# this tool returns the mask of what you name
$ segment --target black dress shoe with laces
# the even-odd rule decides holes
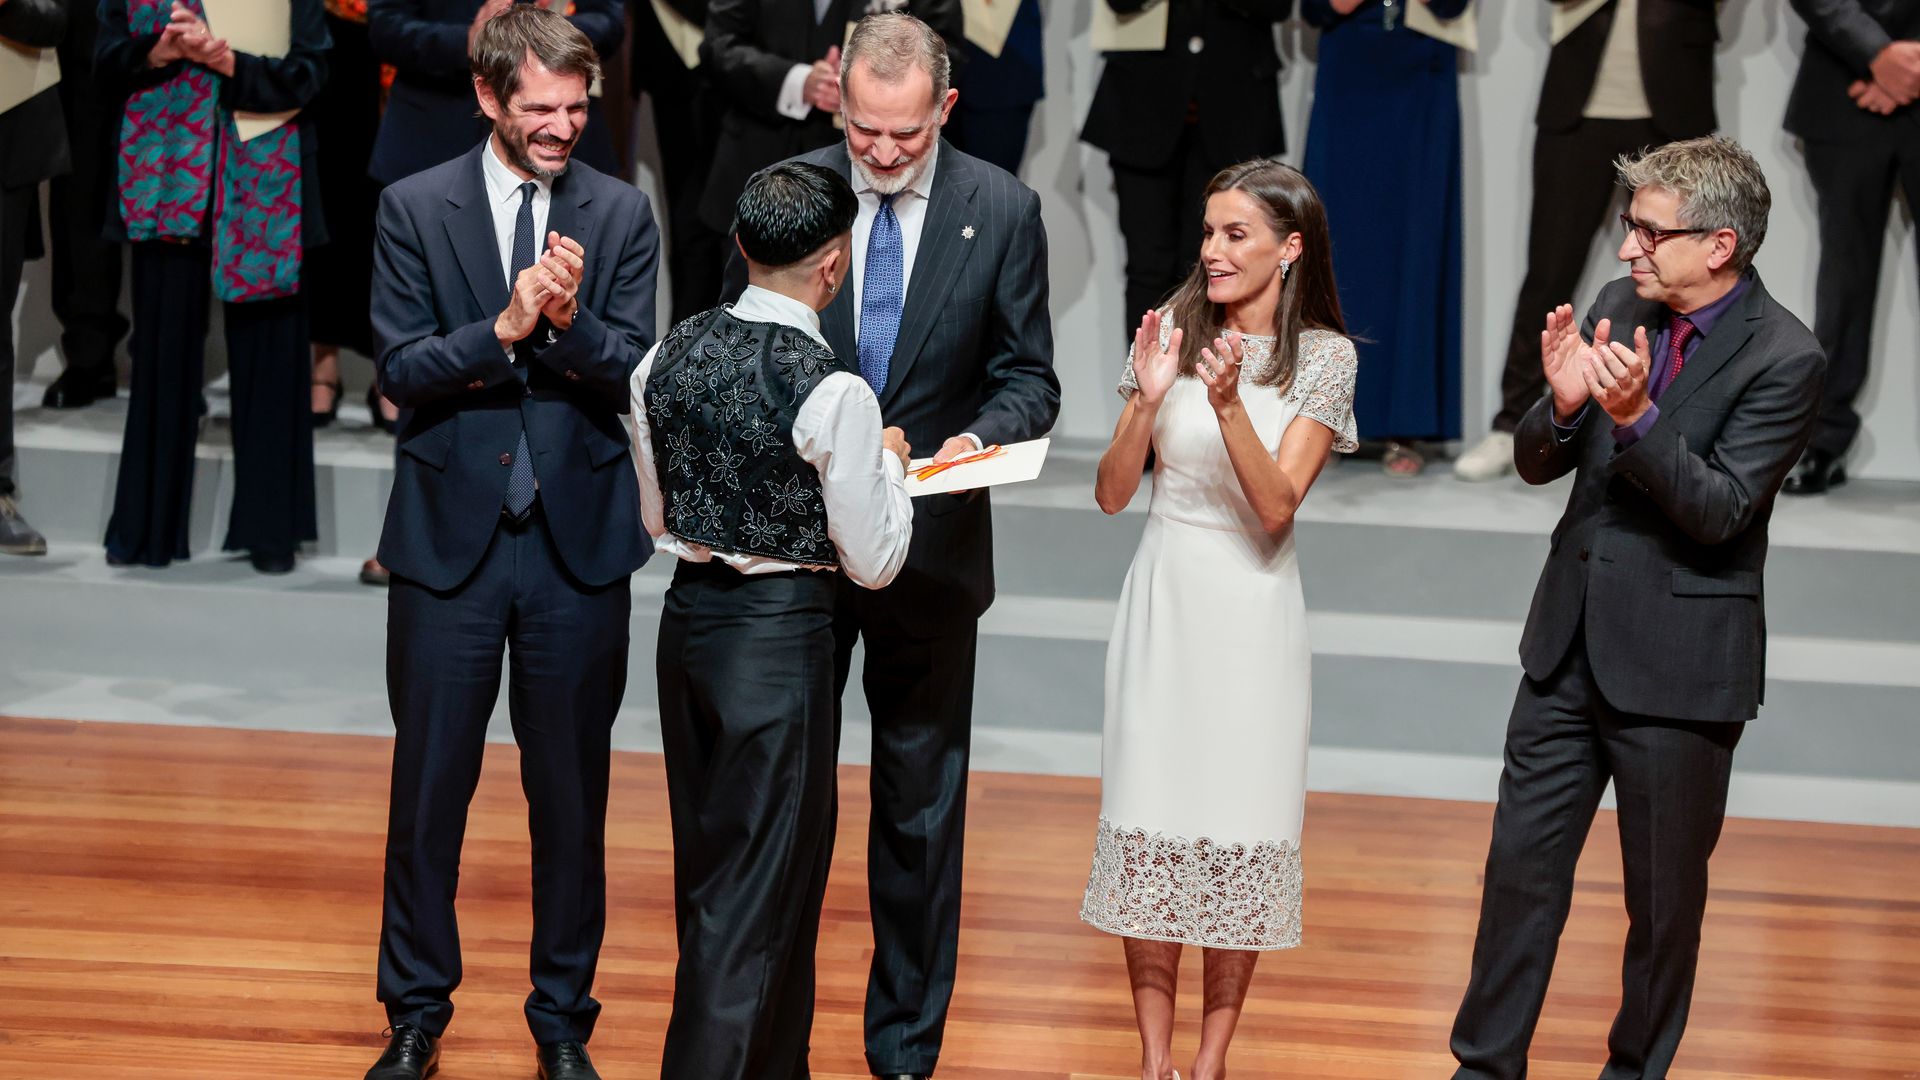
[[[103,376],[79,372],[70,368],[54,379],[43,395],[42,404],[44,408],[66,410],[83,408],[101,399],[116,397],[117,391],[115,375],[109,368]]]
[[[1847,479],[1841,459],[1824,451],[1809,449],[1804,454],[1792,473],[1785,482],[1782,489],[1786,494],[1801,495],[1820,494],[1845,483]]]
[[[537,1048],[538,1080],[601,1080],[588,1055],[584,1044],[577,1042],[541,1043]]]
[[[417,1026],[402,1024],[391,1029],[391,1036],[387,1049],[365,1075],[364,1080],[425,1080],[437,1071],[439,1055],[438,1040]]]

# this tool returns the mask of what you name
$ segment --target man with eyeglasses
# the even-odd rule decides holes
[[[1765,635],[1762,583],[1773,501],[1812,433],[1827,361],[1812,333],[1769,295],[1750,263],[1765,237],[1771,195],[1756,161],[1737,142],[1715,136],[1670,144],[1616,164],[1620,183],[1632,192],[1619,256],[1630,276],[1605,286],[1577,330],[1571,304],[1548,312],[1539,343],[1548,392],[1516,426],[1514,466],[1531,485],[1575,474],[1519,647],[1525,673],[1510,716],[1470,981],[1451,1036],[1460,1080],[1521,1080],[1571,899],[1576,861],[1609,780],[1616,791],[1629,927],[1623,961],[1623,1000],[1610,1034],[1603,1080],[1657,1080],[1668,1075],[1688,1015],[1708,887],[1708,865],[1724,816],[1733,751],[1763,698]]]

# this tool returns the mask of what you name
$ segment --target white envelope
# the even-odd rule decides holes
[[[1561,0],[1553,5],[1550,27],[1550,40],[1555,46],[1611,0]]]
[[[931,457],[913,460],[907,468],[906,489],[910,497],[969,490],[1034,480],[1039,475],[1047,455],[1051,439],[1043,438],[1026,442],[1005,445],[999,455],[947,468],[924,481],[915,480],[915,471],[933,463]]]
[[[1000,55],[1022,0],[962,0],[964,36],[989,55],[996,58]],[[1105,0],[1094,0],[1101,4]]]
[[[1091,44],[1094,51],[1159,51],[1167,46],[1169,0],[1158,0],[1141,12],[1123,17],[1115,13],[1105,0],[1092,0]]]
[[[699,48],[704,36],[702,26],[693,22],[682,15],[663,0],[651,0],[651,6],[666,38],[685,66],[691,70],[698,67],[700,63]]]
[[[201,0],[209,30],[214,37],[224,39],[234,51],[265,57],[280,58],[286,56],[290,48],[291,20],[290,0]],[[234,114],[237,131],[244,142],[279,128],[297,116],[299,110],[271,113],[257,113],[236,110]]]
[[[1449,19],[1441,19],[1432,14],[1426,3],[1416,0],[1408,0],[1405,6],[1405,22],[1408,29],[1452,45],[1468,52],[1477,52],[1478,42],[1476,6],[1471,1],[1459,15]]]
[[[56,50],[52,48],[34,48],[20,45],[0,38],[0,114],[9,111],[57,84],[61,78]]]

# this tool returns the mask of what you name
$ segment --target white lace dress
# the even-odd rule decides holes
[[[1156,417],[1153,438],[1156,456],[1148,521],[1121,595],[1106,662],[1102,803],[1092,867],[1080,917],[1096,928],[1124,936],[1244,950],[1288,949],[1300,943],[1302,895],[1300,844],[1311,706],[1310,659],[1303,594],[1291,530],[1277,537],[1264,533],[1235,476],[1203,383],[1192,377],[1178,379]],[[1335,450],[1349,453],[1357,446],[1352,406],[1357,360],[1352,342],[1330,331],[1310,330],[1300,335],[1295,377],[1285,390],[1253,384],[1272,363],[1272,338],[1247,337],[1240,392],[1255,430],[1271,453],[1295,418],[1322,423],[1336,433]],[[1130,360],[1121,394],[1135,390]]]

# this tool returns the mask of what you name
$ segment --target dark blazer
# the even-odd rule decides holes
[[[0,115],[0,188],[12,189],[31,186],[69,171],[70,165],[66,128],[57,88],[50,88]],[[18,45],[49,49],[57,48],[66,32],[68,0],[11,0],[0,8],[0,37]],[[85,79],[89,74],[84,71],[62,72],[62,79]]]
[[[1789,0],[1808,26],[1808,35],[1785,115],[1785,130],[1809,142],[1850,142],[1920,136],[1920,109],[1909,103],[1886,118],[1859,108],[1846,93],[1853,81],[1872,78],[1869,64],[1890,41],[1920,39],[1920,5],[1910,0]]]
[[[326,55],[332,44],[322,0],[282,0],[290,4],[290,46],[286,57],[268,57],[236,53],[234,76],[222,82],[223,104],[229,108],[260,112],[280,112],[306,108],[318,94],[328,75]],[[116,150],[126,100],[134,92],[173,77],[186,62],[178,60],[160,69],[151,69],[146,60],[159,34],[130,35],[127,0],[102,0],[95,56],[95,74],[119,102],[112,119]],[[310,248],[327,242],[327,233],[316,160],[321,148],[311,118],[303,113],[294,121],[298,125],[301,157],[302,244]],[[127,238],[116,195],[108,211],[106,229],[109,239],[125,243]]]
[[[1770,518],[1777,492],[1811,436],[1827,360],[1809,329],[1771,297],[1754,273],[1748,291],[1719,321],[1659,400],[1659,417],[1647,435],[1629,449],[1617,452],[1609,416],[1590,403],[1575,437],[1563,443],[1555,436],[1551,397],[1543,397],[1523,418],[1516,433],[1515,464],[1527,483],[1542,484],[1576,473],[1565,512],[1556,528],[1523,634],[1520,653],[1528,676],[1543,681],[1556,668],[1581,628],[1593,671],[1607,702],[1624,712],[1687,721],[1743,721],[1754,717],[1763,698],[1765,647],[1763,576]],[[1615,339],[1631,340],[1632,327],[1646,325],[1651,339],[1670,315],[1664,306],[1639,300],[1629,279],[1605,285],[1582,328],[1589,339],[1600,317],[1612,319]]]
[[[1186,125],[1191,105],[1197,112],[1199,131],[1212,160],[1231,163],[1284,151],[1285,139],[1279,100],[1280,58],[1274,42],[1274,26],[1290,17],[1293,0],[1160,0],[1170,5],[1166,48],[1158,52],[1104,52],[1105,61],[1080,139],[1107,152],[1112,162],[1141,169],[1166,165]],[[1145,9],[1147,0],[1096,0],[1125,16]]]
[[[1052,427],[1059,411],[1059,383],[1054,371],[1046,237],[1037,194],[1005,171],[942,143],[888,379],[879,399],[886,424],[902,427],[917,456],[933,455],[946,439],[970,431],[991,446],[1042,438]],[[990,605],[994,595],[990,502],[986,491],[915,498],[912,542],[903,571],[889,587],[871,595],[905,623],[978,616]],[[822,314],[823,334],[837,357],[856,358],[854,291],[849,281]],[[851,177],[850,157],[843,141],[800,158]],[[735,247],[722,295],[737,299],[747,282],[744,263]]]
[[[490,132],[474,94],[466,35],[484,0],[367,0],[369,40],[376,59],[395,66],[396,73],[375,143],[368,174],[384,185],[462,155]],[[614,57],[624,38],[624,18],[621,0],[574,0],[575,12],[568,19],[587,36],[604,63]],[[603,172],[620,174],[599,100],[591,102],[588,124],[573,158]]]
[[[399,435],[400,454],[377,558],[394,573],[441,591],[459,585],[479,563],[498,524],[511,458],[523,430],[534,457],[540,503],[561,560],[585,586],[602,586],[641,567],[652,549],[641,527],[628,438],[621,416],[629,407],[628,379],[654,337],[658,233],[646,195],[577,161],[554,185],[547,228],[580,241],[588,257],[574,325],[544,349],[523,345],[524,380],[494,338],[493,325],[509,296],[481,168],[484,142],[459,158],[386,188],[379,206],[371,314],[381,388],[411,416]],[[545,339],[545,320],[529,341]]]
[[[866,13],[851,0],[830,0],[824,19],[815,22],[812,0],[710,0],[700,56],[722,108],[720,135],[700,211],[701,221],[718,232],[731,231],[734,205],[748,178],[758,169],[842,140],[833,115],[816,109],[799,121],[779,113],[775,107],[787,73],[796,64],[809,64],[824,58],[830,48],[844,44],[850,22]],[[951,44],[963,40],[959,0],[912,0],[901,8],[926,22]]]
[[[1644,87],[1654,126],[1670,141],[1704,136],[1718,127],[1714,102],[1714,52],[1718,39],[1717,0],[1639,0],[1637,38]],[[1563,132],[1578,125],[1593,87],[1618,4],[1608,3],[1552,48],[1535,119],[1540,129]]]

